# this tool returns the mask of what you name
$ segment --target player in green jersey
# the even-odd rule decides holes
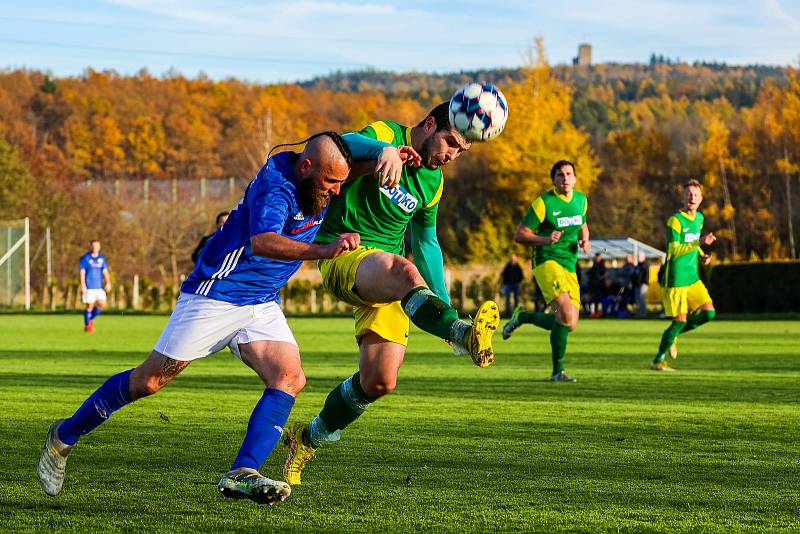
[[[575,382],[564,370],[564,357],[566,353],[568,334],[577,327],[580,304],[580,287],[577,279],[576,270],[579,248],[590,253],[589,232],[586,216],[588,205],[586,195],[574,190],[576,179],[574,164],[563,159],[553,165],[550,174],[554,188],[537,198],[531,205],[517,228],[514,238],[517,242],[532,246],[532,265],[535,279],[553,313],[537,312],[527,312],[517,307],[503,330],[502,335],[505,340],[522,324],[529,323],[550,331],[552,362],[551,380],[555,382]]]
[[[470,149],[471,144],[449,124],[448,102],[442,102],[413,128],[388,121],[378,121],[361,130],[359,134],[398,146],[410,146],[419,154],[421,166],[404,166],[399,183],[393,187],[376,187],[373,178],[363,176],[347,181],[331,205],[317,238],[318,242],[327,243],[343,228],[360,235],[361,246],[330,261],[319,262],[324,286],[338,298],[354,306],[355,334],[360,351],[359,371],[335,387],[329,394],[320,413],[308,424],[295,424],[285,430],[284,441],[290,449],[284,469],[285,480],[293,485],[301,483],[301,471],[322,444],[339,440],[340,431],[356,420],[373,402],[395,390],[398,371],[403,361],[408,339],[409,319],[420,328],[450,342],[458,355],[468,353],[481,368],[490,365],[494,359],[491,338],[499,323],[499,310],[494,302],[483,303],[472,323],[460,319],[451,305],[444,281],[443,258],[436,234],[436,219],[443,186],[442,167]],[[410,225],[414,263],[404,258],[404,236]],[[350,176],[360,176],[354,169]]]
[[[659,281],[663,289],[663,303],[666,316],[673,320],[664,332],[657,352],[651,368],[657,371],[674,371],[668,365],[665,358],[668,353],[673,359],[677,357],[677,339],[679,334],[690,331],[712,320],[716,316],[712,300],[705,286],[699,277],[698,266],[701,258],[705,265],[709,263],[711,258],[702,251],[701,245],[710,246],[716,239],[712,232],[702,236],[704,217],[698,210],[703,198],[700,183],[695,180],[691,180],[684,185],[683,197],[685,208],[671,216],[667,222],[667,255],[663,270],[660,274]]]

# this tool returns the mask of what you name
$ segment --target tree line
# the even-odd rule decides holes
[[[632,237],[663,247],[664,221],[679,205],[679,185],[690,177],[704,183],[706,225],[720,237],[715,252],[722,259],[796,257],[800,174],[800,79],[795,68],[742,67],[657,61],[642,65],[550,66],[538,40],[523,68],[434,76],[365,73],[337,74],[305,84],[255,84],[232,79],[215,81],[202,76],[191,78],[172,72],[158,78],[143,70],[131,77],[89,69],[78,77],[55,77],[40,71],[14,70],[0,72],[0,219],[30,216],[35,239],[48,225],[54,232],[55,273],[59,279],[76,277],[76,261],[90,238],[101,238],[118,275],[137,273],[169,285],[192,267],[187,257],[197,238],[210,229],[214,212],[233,206],[239,197],[202,203],[150,201],[122,197],[86,184],[119,180],[177,180],[253,176],[273,145],[301,140],[319,129],[356,130],[377,119],[390,119],[410,126],[467,80],[488,79],[503,89],[511,107],[506,132],[445,168],[446,184],[440,209],[439,235],[448,263],[498,262],[511,251],[522,252],[511,240],[513,230],[532,199],[550,187],[549,168],[559,158],[576,162],[579,188],[589,194],[589,221],[595,235]],[[41,284],[40,266],[33,277]]]

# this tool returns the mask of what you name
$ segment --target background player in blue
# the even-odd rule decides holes
[[[160,390],[193,361],[228,347],[261,377],[266,387],[251,416],[241,448],[229,472],[220,479],[218,487],[224,496],[271,504],[286,499],[292,490],[285,482],[271,480],[258,472],[280,437],[296,396],[305,384],[299,350],[279,306],[279,290],[305,259],[332,258],[359,245],[358,234],[343,234],[327,245],[313,244],[329,202],[348,175],[353,154],[360,159],[380,159],[375,173],[391,182],[397,180],[402,169],[401,150],[377,141],[354,140],[348,145],[337,133],[325,132],[311,138],[301,153],[283,152],[271,157],[248,186],[244,195],[225,224],[204,249],[195,268],[182,287],[179,301],[153,351],[139,367],[109,377],[70,418],[54,422],[49,431],[38,468],[40,482],[47,495],[56,495],[62,488],[67,455],[80,437],[92,431],[121,407]]]
[[[84,313],[84,331],[89,332],[95,332],[93,321],[106,305],[107,297],[106,291],[110,291],[111,287],[107,261],[104,255],[100,254],[101,244],[97,239],[90,241],[90,250],[79,259],[80,281],[82,296],[82,301],[86,306]]]

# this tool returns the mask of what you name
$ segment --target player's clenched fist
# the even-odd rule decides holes
[[[563,233],[563,231],[554,230],[550,235],[550,244],[553,244],[558,242]]]
[[[327,258],[334,258],[341,254],[356,249],[360,244],[360,235],[356,233],[346,233],[340,235],[336,240],[326,245]]]

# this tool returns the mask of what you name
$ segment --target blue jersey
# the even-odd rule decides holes
[[[293,165],[299,155],[292,152],[284,152],[271,157],[249,184],[241,201],[231,212],[223,227],[209,241],[202,252],[195,268],[181,287],[182,292],[199,294],[214,299],[240,305],[249,305],[275,301],[280,303],[279,290],[300,267],[302,260],[281,260],[271,259],[253,254],[250,243],[251,236],[266,232],[273,232],[299,242],[312,243],[319,229],[327,208],[317,217],[307,216],[301,211],[298,201],[298,191],[293,172]]]
[[[85,279],[87,289],[103,289],[103,270],[108,268],[105,256],[101,254],[93,256],[91,252],[88,252],[79,259],[79,270],[85,270]]]

